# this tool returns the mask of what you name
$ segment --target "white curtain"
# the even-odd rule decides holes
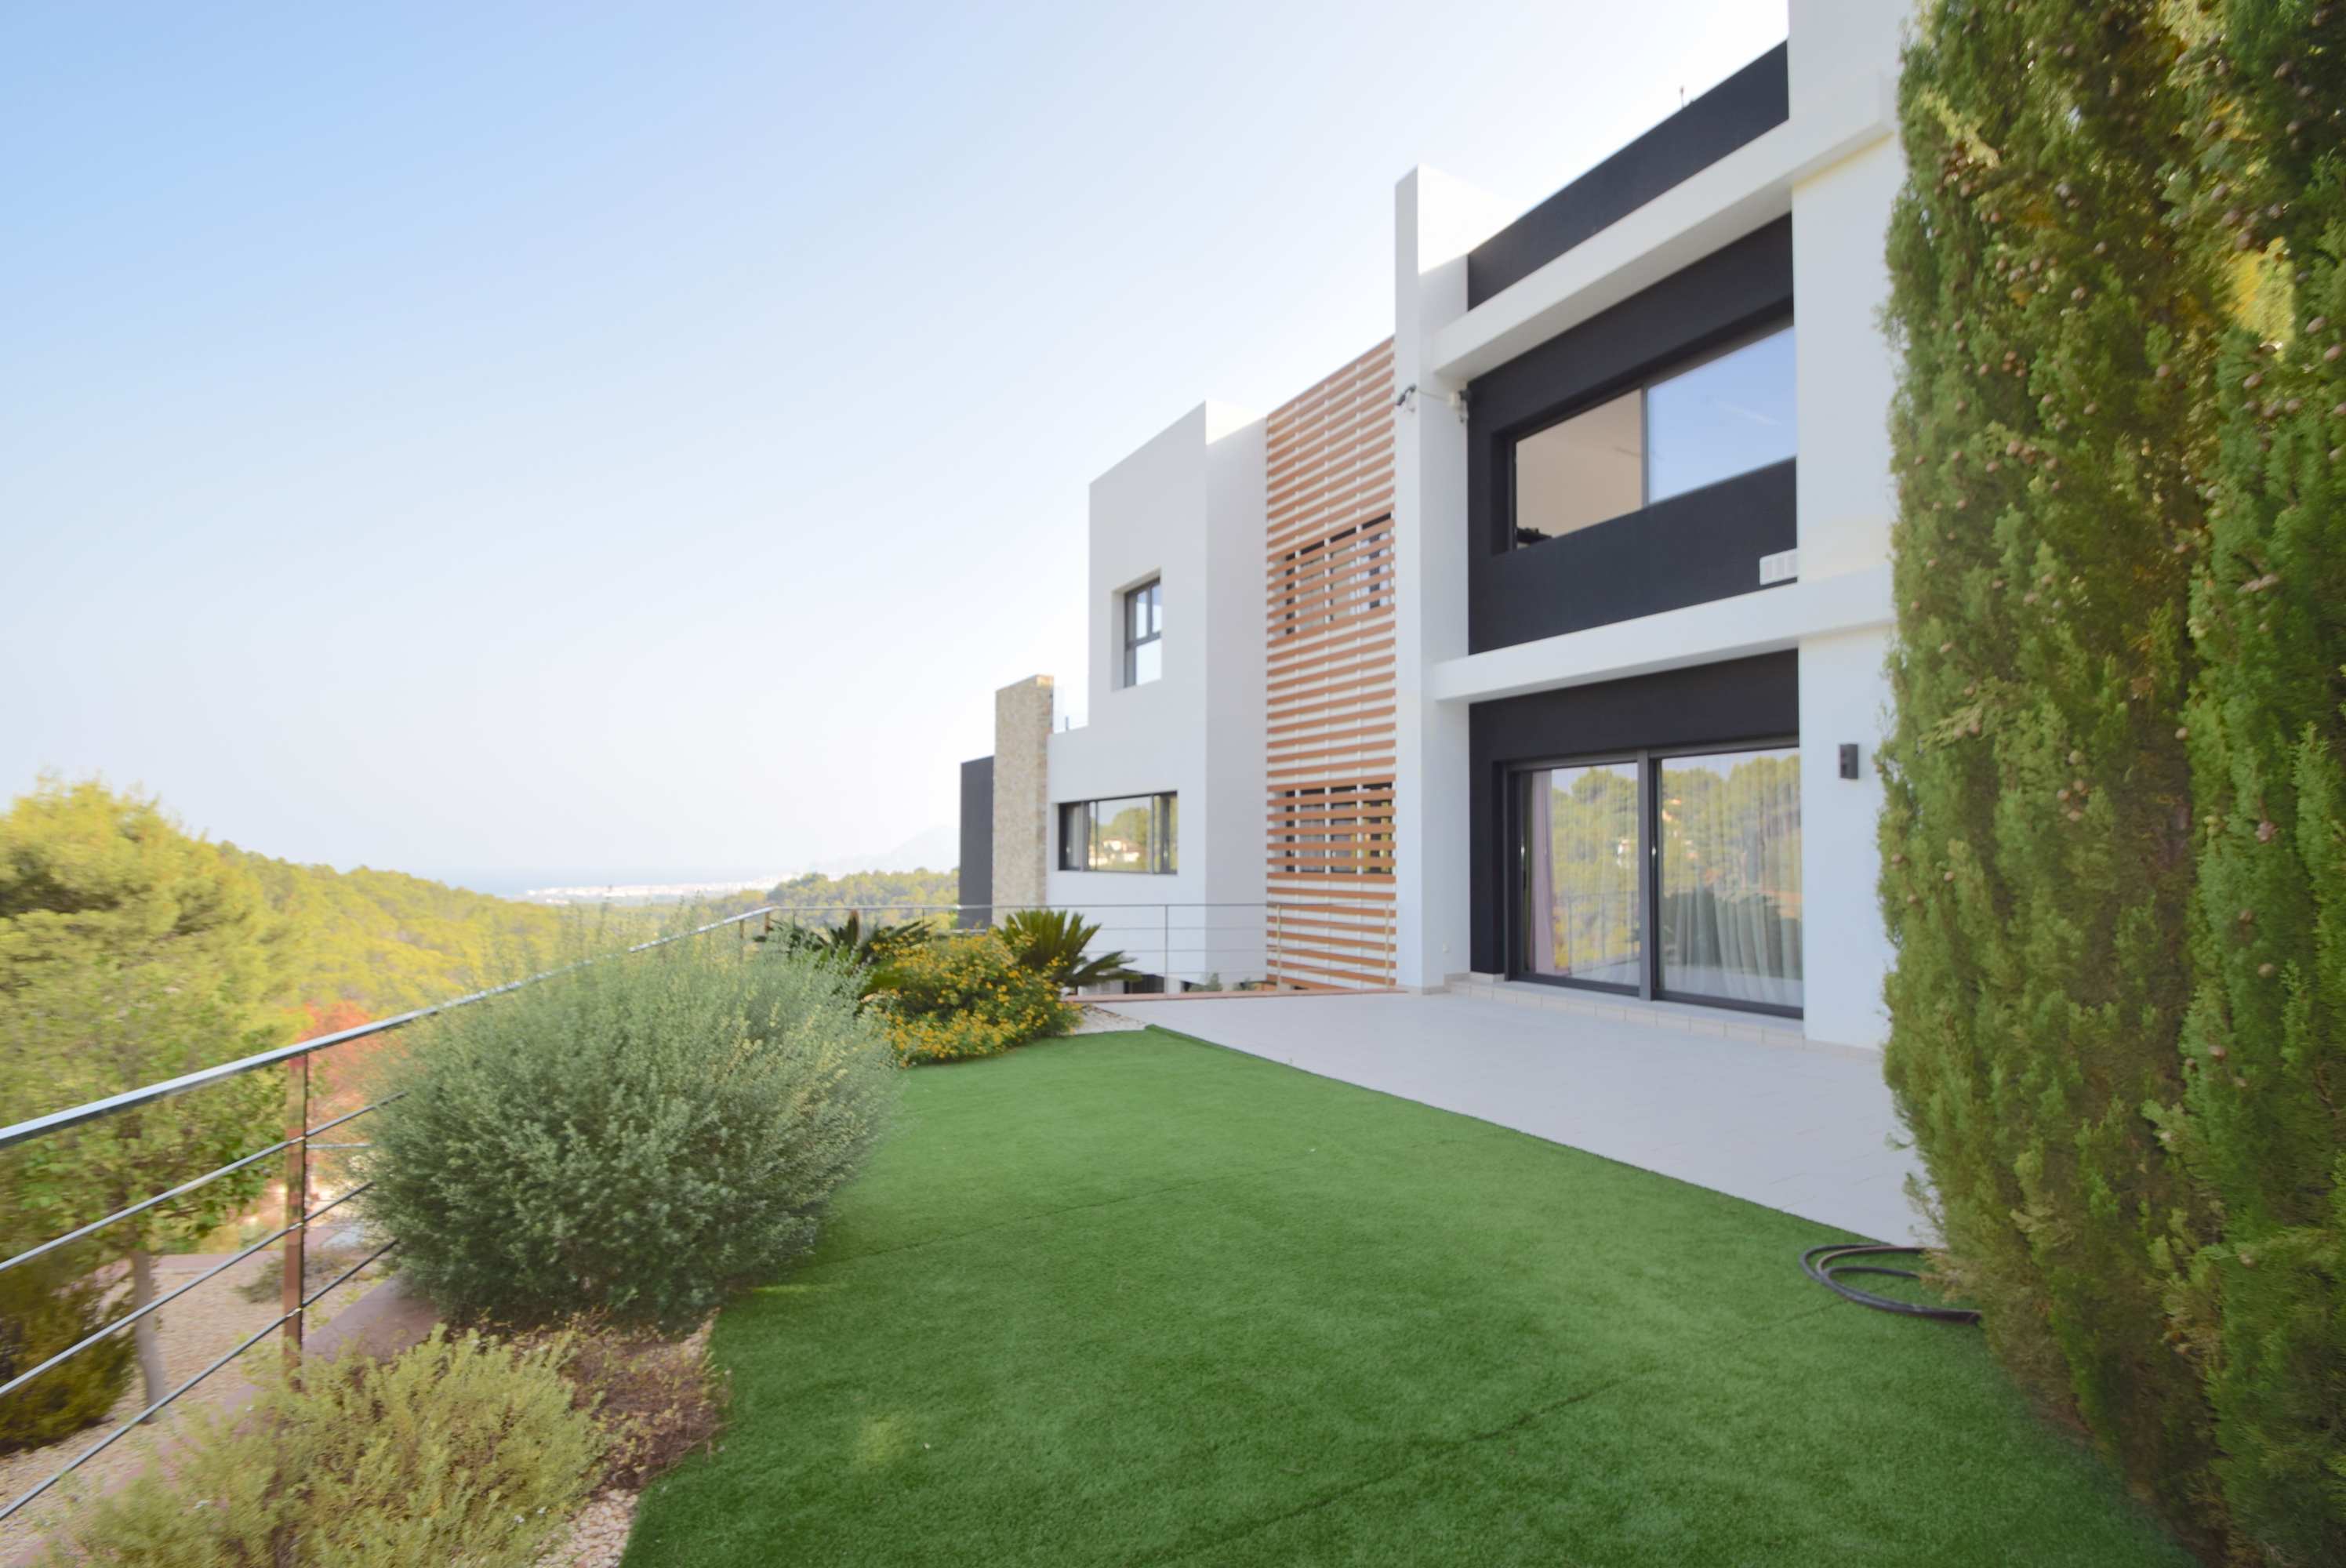
[[[1672,993],[1793,1008],[1802,1004],[1800,774],[1799,752],[1789,748],[1665,759],[1660,767],[1661,986]]]
[[[1532,776],[1526,909],[1531,972],[1629,986],[1638,984],[1643,924],[1639,905],[1639,814],[1637,772],[1633,763],[1544,770]]]

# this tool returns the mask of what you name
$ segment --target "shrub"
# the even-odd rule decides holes
[[[311,1361],[298,1383],[270,1369],[250,1415],[190,1411],[191,1435],[168,1475],[159,1468],[79,1511],[48,1559],[53,1564],[98,1563],[130,1568],[177,1568],[191,1563],[261,1566],[293,1562],[366,1568],[463,1562],[469,1568],[527,1568],[586,1496],[604,1446],[595,1423],[558,1369],[563,1345],[520,1349],[468,1334],[451,1339],[437,1329],[424,1343],[391,1360]]]
[[[997,930],[1019,963],[1047,975],[1059,989],[1066,990],[1136,977],[1128,967],[1129,954],[1119,950],[1086,959],[1086,951],[1101,928],[1096,923],[1085,921],[1076,911],[1061,910],[1021,910],[1003,919]]]
[[[1060,999],[1058,987],[1047,974],[1019,963],[1001,936],[986,932],[943,939],[899,957],[874,972],[872,983],[882,1006],[899,1059],[907,1064],[990,1056],[1067,1028],[1071,1012]]]
[[[77,1342],[124,1309],[108,1304],[109,1289],[87,1271],[88,1259],[71,1247],[0,1273],[0,1384]],[[131,1377],[133,1341],[127,1333],[99,1342],[0,1400],[0,1454],[45,1446],[102,1420],[117,1402]],[[15,1249],[0,1243],[0,1253]]]
[[[886,1037],[876,1021],[858,1017],[852,976],[805,958],[748,957],[735,942],[688,941],[582,969],[435,1020],[391,1073],[387,1088],[406,1094],[384,1108],[361,1170],[377,1184],[365,1200],[373,1225],[400,1242],[402,1267],[443,1309],[459,1317],[534,1324],[598,1311],[621,1323],[683,1328],[699,1320],[734,1288],[771,1277],[814,1238],[819,1208],[875,1142],[895,1090]]]
[[[851,911],[838,926],[808,926],[791,921],[758,934],[752,939],[760,942],[773,942],[783,952],[809,955],[860,971],[867,970],[923,944],[935,933],[925,917],[897,923],[875,921],[866,927],[860,911]]]

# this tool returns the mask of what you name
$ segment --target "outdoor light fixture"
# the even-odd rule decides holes
[[[1419,391],[1417,383],[1413,382],[1398,391],[1394,400],[1394,406],[1397,412],[1414,412]],[[1448,392],[1446,399],[1462,423],[1467,423],[1469,411],[1469,392],[1463,388]]]

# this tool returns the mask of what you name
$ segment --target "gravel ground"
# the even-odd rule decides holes
[[[21,1512],[0,1524],[0,1565],[23,1562],[43,1536],[70,1517],[69,1488],[89,1495],[114,1490],[145,1467],[158,1442],[167,1441],[190,1407],[218,1405],[245,1394],[250,1387],[233,1362],[174,1403],[148,1427],[128,1435]],[[245,1300],[235,1287],[252,1282],[269,1268],[270,1256],[264,1251],[217,1277],[157,1314],[168,1387],[180,1383],[279,1315],[281,1308],[275,1294],[259,1302]],[[4,1506],[144,1407],[136,1375],[107,1420],[48,1447],[0,1457],[0,1506]],[[221,1261],[224,1255],[168,1256],[158,1259],[158,1291],[167,1292]],[[308,1322],[313,1332],[356,1299],[374,1282],[371,1269],[311,1308]],[[275,1354],[271,1341],[263,1340],[241,1360]]]
[[[623,1556],[639,1497],[638,1493],[612,1491],[602,1493],[588,1502],[573,1524],[565,1543],[538,1559],[538,1568],[614,1568]]]
[[[539,1558],[536,1568],[616,1568],[623,1556],[641,1493],[613,1489],[592,1498],[574,1522],[565,1543]],[[714,1323],[713,1316],[684,1341],[704,1353]]]

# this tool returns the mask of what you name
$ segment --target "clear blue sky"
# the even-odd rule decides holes
[[[544,871],[748,876],[892,845],[953,818],[956,762],[990,749],[991,689],[1036,671],[1079,682],[1086,483],[1205,396],[1267,409],[1390,331],[1392,186],[1422,161],[1526,205],[1784,36],[1784,0],[1017,6],[115,5],[83,3],[0,11],[0,784],[17,793],[45,767],[156,791],[195,829],[288,857],[499,881]]]

